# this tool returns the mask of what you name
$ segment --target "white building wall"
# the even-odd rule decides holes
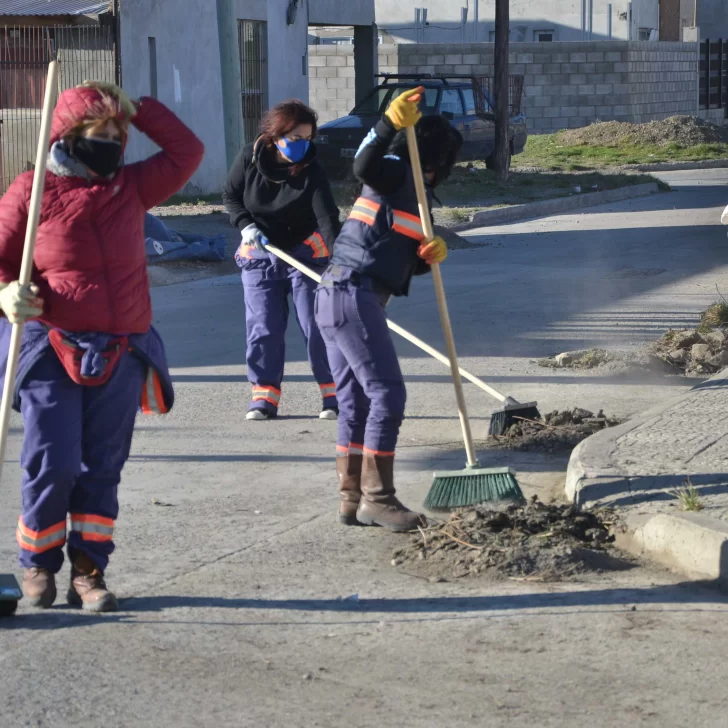
[[[457,43],[463,41],[461,8],[468,7],[468,24],[465,34],[465,42],[488,42],[493,40],[495,12],[495,0],[376,0],[377,25],[397,42],[414,42],[416,38],[414,22],[416,7],[427,8],[429,25],[424,32],[424,43]],[[536,31],[553,30],[555,35],[554,41],[582,41],[582,0],[524,0],[510,3],[512,42],[534,42]],[[639,28],[658,28],[659,0],[632,0],[632,39],[637,41]],[[631,37],[628,16],[629,0],[612,0],[612,39],[627,40]],[[608,38],[608,0],[593,0],[592,39],[603,40]],[[476,31],[474,21],[476,1],[478,5],[479,24]],[[723,3],[727,0],[711,0],[715,3]]]
[[[122,76],[123,87],[133,98],[150,94],[150,69],[149,36],[156,39],[158,98],[175,112],[202,139],[206,149],[205,159],[185,192],[193,193],[218,190],[226,176],[225,148],[222,118],[223,91],[222,87],[217,23],[214,0],[185,3],[184,12],[179,12],[179,3],[171,1],[125,0],[120,5]],[[155,153],[157,147],[139,133],[132,131],[125,159],[130,163]]]

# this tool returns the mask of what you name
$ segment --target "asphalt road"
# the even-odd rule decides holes
[[[141,418],[122,488],[122,509],[108,581],[122,599],[122,613],[93,618],[60,606],[42,614],[21,607],[16,618],[0,622],[0,723],[3,727],[270,726],[583,726],[725,726],[727,600],[717,591],[679,583],[679,578],[648,566],[592,577],[577,584],[472,581],[434,584],[396,571],[389,564],[391,551],[402,539],[375,529],[347,529],[336,525],[333,468],[334,424],[315,419],[319,402],[297,330],[292,326],[281,417],[270,423],[247,423],[242,290],[236,278],[221,278],[155,289],[156,321],[166,340],[178,390],[178,406],[167,418]],[[470,233],[478,248],[454,252],[443,269],[459,348],[466,366],[522,400],[538,400],[542,411],[576,405],[626,416],[683,390],[694,382],[654,375],[627,378],[599,372],[560,372],[537,367],[532,358],[593,345],[638,349],[668,329],[695,324],[698,312],[728,288],[726,235],[717,222],[727,197],[728,170],[667,174],[675,192],[577,213]],[[402,500],[417,507],[429,489],[431,468],[462,465],[454,401],[446,370],[405,343],[400,349],[409,392],[408,416],[397,461]],[[15,420],[0,496],[0,571],[15,570],[14,526],[18,507],[20,423]],[[527,493],[559,494],[565,459],[487,452],[483,463],[514,463]],[[431,284],[421,278],[409,300],[394,302],[390,316],[434,345],[441,346]],[[467,389],[476,435],[483,438],[493,403],[469,384]]]

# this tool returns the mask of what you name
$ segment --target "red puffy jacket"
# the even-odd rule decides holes
[[[63,177],[47,172],[34,258],[35,268],[33,278],[40,288],[45,305],[42,321],[50,326],[71,332],[101,332],[111,334],[146,333],[151,326],[151,304],[146,266],[144,222],[145,211],[165,201],[186,183],[200,164],[204,151],[202,142],[164,105],[151,98],[142,98],[132,123],[163,150],[143,162],[122,167],[111,180],[88,180],[78,177]],[[0,201],[0,282],[8,283],[18,279],[34,172],[25,172],[15,180]],[[75,88],[62,93],[54,113],[51,144],[63,137],[76,122],[85,118],[89,106],[98,101],[98,91],[87,88]]]

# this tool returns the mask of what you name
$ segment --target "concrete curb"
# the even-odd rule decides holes
[[[617,535],[616,542],[617,546],[639,557],[648,557],[693,579],[710,579],[728,581],[728,524],[717,519],[697,513],[681,513],[672,515],[662,514],[651,516],[632,516],[627,518],[625,531]]]
[[[569,211],[601,205],[645,196],[659,192],[659,187],[657,183],[645,183],[605,191],[588,193],[495,209],[476,212],[469,223],[448,228],[455,232],[459,232],[476,228],[503,224],[511,222],[542,217]]]
[[[632,171],[649,172],[672,171],[686,171],[708,169],[728,168],[728,159],[720,159],[716,160],[697,161],[689,162],[661,163],[638,165],[627,165],[623,168]]]
[[[723,370],[680,396],[669,400],[618,426],[604,430],[584,440],[572,452],[567,471],[565,494],[568,499],[580,506],[591,504],[630,492],[630,480],[614,463],[612,457],[618,439],[632,430],[659,416],[665,411],[674,407],[690,397],[696,389],[705,387],[711,383],[723,381],[728,385],[728,370]],[[657,475],[646,478],[641,476],[642,490],[646,485],[651,489],[675,486],[675,475]]]
[[[695,579],[708,578],[728,581],[728,523],[701,513],[652,514],[627,512],[624,532],[617,533],[617,545],[640,557],[646,556]],[[602,431],[582,442],[573,451],[568,465],[565,491],[567,498],[581,507],[631,493],[630,478],[615,465],[612,456],[618,439],[690,397],[696,389],[718,381],[728,382],[728,370],[724,370],[679,397],[672,399],[617,427]],[[639,478],[640,490],[662,489],[679,486],[685,477],[666,474]]]

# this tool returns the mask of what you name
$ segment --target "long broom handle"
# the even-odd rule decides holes
[[[452,328],[439,264],[435,263],[431,267],[437,302],[452,375],[463,436],[469,466],[477,466],[478,462],[476,457],[463,389]],[[416,134],[414,127],[407,127],[406,133],[410,159],[423,231],[426,241],[433,241],[434,235],[430,214],[430,209],[426,192]]]
[[[50,138],[52,117],[57,95],[59,65],[55,60],[49,64],[41,122],[39,139],[26,231],[23,254],[18,282],[23,286],[28,286],[31,282],[35,244],[40,215],[41,204],[45,181],[46,163]],[[0,476],[1,474],[7,445],[10,415],[14,399],[16,378],[23,331],[23,323],[14,323],[12,327],[2,398],[0,405]]]
[[[391,320],[387,319],[388,328],[425,352],[441,363],[450,368],[450,360],[443,354]],[[322,278],[318,273],[283,251],[270,244],[266,244],[266,249],[285,262],[320,284]],[[465,369],[458,367],[460,375],[502,403],[508,398]]]

